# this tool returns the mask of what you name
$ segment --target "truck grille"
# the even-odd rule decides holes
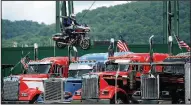
[[[85,76],[83,76],[82,81],[82,99],[99,98],[99,77],[96,75],[88,74]]]
[[[19,81],[4,81],[3,92],[3,99],[6,100],[10,100],[10,101],[14,100],[18,100],[19,96]]]
[[[150,75],[142,75],[141,78],[141,95],[142,99],[158,99],[159,97],[159,76],[158,74],[156,78],[152,78],[148,76]]]
[[[64,80],[60,79],[47,79],[49,80],[45,80],[44,83],[44,99],[45,103],[48,102],[59,102],[64,100],[64,91],[63,93],[64,89]]]

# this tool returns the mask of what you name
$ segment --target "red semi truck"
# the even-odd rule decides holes
[[[12,75],[4,78],[4,82],[2,99],[2,103],[33,103],[37,102],[37,99],[42,96],[44,89],[43,84],[43,80],[50,78],[68,77],[68,57],[50,57],[35,61],[30,61],[28,64],[27,74],[16,75]]]
[[[141,97],[144,104],[149,103],[156,103],[176,104],[190,104],[190,73],[191,75],[190,68],[190,63],[191,59],[190,52],[188,53],[182,53],[175,56],[170,56],[162,62],[158,63],[152,63],[151,62],[152,66],[151,72],[147,73],[141,75]],[[155,70],[156,65],[157,66],[162,66],[162,72],[159,72]],[[142,65],[144,64],[140,64],[138,65]],[[152,74],[152,78],[151,76]]]
[[[90,73],[83,76],[82,83],[82,89],[79,90],[75,92],[72,103],[80,103],[78,102],[87,103],[105,103],[109,104],[116,103],[135,103],[139,100],[132,98],[132,95],[139,95],[140,90],[140,77],[142,73],[144,73],[149,72],[150,68],[150,66],[142,66],[140,72],[136,72],[133,70],[137,68],[136,67],[129,65],[127,65],[127,63],[134,62],[150,62],[150,54],[148,53],[132,53],[134,54],[129,54],[125,56],[115,57],[110,57],[109,60],[106,65],[106,69],[105,72]],[[152,61],[157,62],[158,62],[162,61],[169,56],[168,54],[158,53],[154,53],[153,56],[154,60]],[[161,70],[161,67],[158,67],[158,70]],[[116,83],[118,84],[116,86],[115,82]]]

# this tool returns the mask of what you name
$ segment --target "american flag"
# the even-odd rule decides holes
[[[120,41],[119,39],[117,43],[117,47],[118,47],[120,52],[125,52],[129,51],[128,46],[127,48],[127,43],[122,39]]]
[[[25,62],[26,58],[27,57],[25,57],[21,59],[21,62],[25,70],[26,69],[28,68],[28,64]]]
[[[180,49],[182,48],[186,48],[188,52],[189,50],[190,52],[190,48],[182,39],[181,41],[179,37],[175,35],[177,41]]]

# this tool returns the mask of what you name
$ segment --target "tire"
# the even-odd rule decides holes
[[[38,96],[40,95],[36,95],[33,99],[29,101],[29,104],[36,104],[37,102]]]
[[[57,48],[61,49],[66,47],[67,45],[60,44],[59,41],[56,41],[56,44]]]
[[[185,104],[184,100],[183,99],[179,99],[177,102],[177,104]]]
[[[115,94],[111,100],[110,98],[110,104],[124,104],[128,104],[129,103],[127,99],[126,101],[125,98],[127,96],[121,95],[118,94],[117,96],[117,100],[116,103],[115,102]]]
[[[87,39],[85,38],[81,40],[80,43],[80,47],[84,50],[85,50],[89,49],[91,45],[90,44],[90,39]]]

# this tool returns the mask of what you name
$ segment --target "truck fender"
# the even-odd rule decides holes
[[[20,96],[19,100],[24,100],[28,101],[33,100],[34,97],[35,99],[35,96],[39,95],[43,92],[37,89],[30,88],[24,91],[20,92]],[[28,96],[21,96],[21,93],[28,93]]]
[[[81,94],[79,95],[77,95],[74,93],[72,97],[73,100],[81,100]],[[75,92],[80,92],[81,93],[82,89],[80,89],[76,91]]]
[[[108,90],[109,91],[109,95],[105,96],[101,95],[100,98],[107,98],[112,99],[115,95],[115,87],[114,86],[110,86],[106,88],[103,90]],[[120,93],[126,95],[124,96],[128,96],[128,95],[123,89],[119,88],[117,88],[117,93]]]

